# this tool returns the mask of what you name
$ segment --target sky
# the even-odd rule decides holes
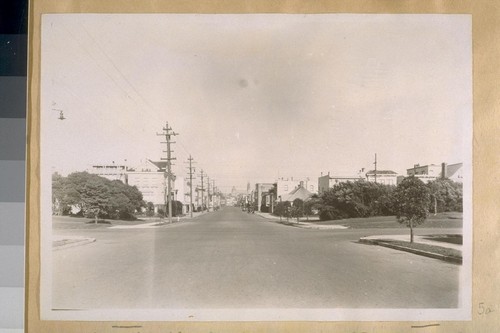
[[[342,14],[300,15],[278,14],[203,15],[185,14],[45,14],[42,19],[41,100],[41,146],[42,166],[64,173],[83,170],[93,164],[118,164],[137,165],[146,159],[157,160],[165,156],[159,134],[167,122],[178,135],[173,146],[175,161],[174,172],[180,176],[187,176],[186,161],[190,154],[194,158],[197,174],[202,169],[224,190],[229,191],[232,186],[245,190],[247,182],[270,182],[279,177],[308,177],[316,180],[321,174],[356,175],[360,169],[373,169],[374,158],[377,153],[377,169],[393,170],[403,175],[415,164],[469,163],[471,158],[472,90],[472,61],[471,20],[469,15],[384,15]],[[61,121],[57,110],[63,110],[66,119]]]

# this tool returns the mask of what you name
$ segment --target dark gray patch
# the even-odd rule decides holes
[[[242,88],[246,88],[248,85],[248,81],[245,79],[241,79],[239,82],[239,86]]]

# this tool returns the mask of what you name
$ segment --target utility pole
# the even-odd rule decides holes
[[[215,180],[216,179],[212,180],[212,184],[213,196],[213,204],[214,210],[215,212],[216,198],[217,200],[216,193]]]
[[[204,209],[204,174],[202,169],[200,173],[201,181],[201,189],[202,195],[201,193],[202,205],[202,212]]]
[[[207,207],[207,211],[210,211],[210,201],[211,203],[210,196],[210,177],[207,176],[207,201],[208,199]]]
[[[192,184],[193,180],[194,168],[192,167],[193,159],[190,154],[188,159],[189,167],[188,166],[189,172],[189,180],[190,192],[190,206],[189,211],[190,209],[190,215],[192,219],[193,215],[193,191]]]
[[[374,163],[375,167],[374,175],[375,179],[375,183],[377,183],[377,155],[375,152],[375,159]]]
[[[167,121],[164,128],[163,126],[163,133],[157,133],[158,136],[165,136],[165,142],[160,142],[167,145],[167,150],[162,152],[167,152],[167,158],[161,158],[161,160],[166,160],[167,163],[165,171],[165,177],[167,180],[167,187],[165,192],[166,206],[168,203],[168,211],[169,223],[172,223],[172,201],[171,199],[172,183],[173,176],[171,168],[172,164],[172,160],[176,159],[171,156],[172,151],[171,148],[171,144],[176,143],[171,141],[172,137],[178,135],[178,133],[173,132],[171,126],[170,128]]]

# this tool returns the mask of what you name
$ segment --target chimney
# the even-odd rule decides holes
[[[442,164],[441,177],[443,179],[447,178],[447,164],[443,162]]]
[[[304,181],[300,181],[300,183],[299,187],[302,187],[303,189],[304,185]]]

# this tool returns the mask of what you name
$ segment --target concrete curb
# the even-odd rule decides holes
[[[418,255],[424,256],[445,261],[461,265],[463,261],[461,257],[456,257],[444,255],[439,254],[421,250],[409,248],[407,247],[391,244],[382,240],[368,239],[364,238],[360,238],[359,243],[374,245],[377,245],[381,246],[411,253]]]
[[[344,226],[338,225],[315,225],[312,223],[304,222],[288,221],[287,223],[286,219],[280,221],[279,218],[272,217],[272,218],[267,217],[260,214],[255,214],[258,216],[269,221],[287,226],[289,226],[306,229],[321,230],[340,230],[349,229],[349,228]]]
[[[85,245],[91,243],[96,242],[96,238],[85,238],[83,239],[68,239],[66,240],[70,242],[60,245],[54,245],[54,241],[53,244],[53,251],[61,250],[73,247]]]

